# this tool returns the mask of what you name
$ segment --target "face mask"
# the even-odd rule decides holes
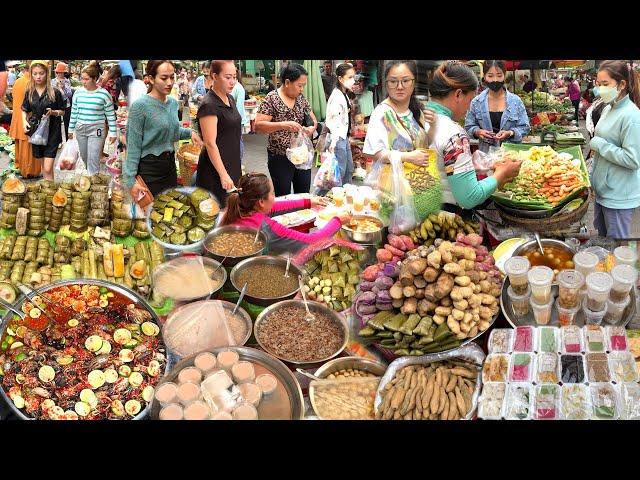
[[[600,96],[599,91],[599,87],[597,86],[596,85],[593,89],[593,95],[597,97]]]
[[[617,97],[619,92],[616,87],[608,86],[600,86],[598,92],[601,99],[606,103],[610,103],[614,101]]]
[[[495,92],[499,91],[500,90],[504,87],[504,81],[494,81],[490,82],[486,82],[488,88]]]
[[[345,88],[351,90],[355,84],[355,78],[350,78],[352,79],[348,79],[343,82],[342,83]]]

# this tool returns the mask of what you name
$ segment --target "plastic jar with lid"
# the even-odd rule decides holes
[[[610,299],[615,302],[620,302],[629,297],[631,290],[638,280],[638,271],[630,265],[623,264],[621,265],[617,265],[612,269],[611,274],[613,281],[613,285],[610,294]]]
[[[509,277],[510,284],[513,290],[516,295],[524,295],[527,291],[529,287],[529,282],[527,276],[527,274],[531,266],[529,261],[526,257],[518,256],[513,256],[506,261],[504,266],[505,272]]]
[[[560,305],[560,298],[556,302],[556,306],[558,314],[558,321],[561,326],[566,326],[575,324],[575,318],[580,308],[579,304],[571,308],[565,308]]]
[[[550,297],[550,301],[547,303],[542,305],[535,302],[533,297],[531,297],[530,302],[536,324],[541,325],[546,325],[550,322],[552,314],[552,307],[554,303],[553,298]]]
[[[599,262],[598,257],[593,253],[582,251],[575,254],[573,258],[575,269],[584,275],[585,277],[591,273],[594,273]]]
[[[544,266],[537,266],[528,271],[528,279],[532,292],[532,301],[540,305],[546,305],[552,301],[551,294],[551,290],[554,273],[551,268]]]
[[[513,308],[514,315],[519,318],[527,316],[529,312],[531,289],[527,286],[525,294],[521,295],[517,295],[514,291],[512,286],[509,286],[507,291],[511,304]]]
[[[625,264],[630,266],[635,267],[636,263],[638,259],[638,254],[635,250],[630,247],[626,246],[620,246],[615,248],[613,252],[617,265]]]
[[[576,270],[562,270],[557,277],[559,288],[559,296],[558,305],[565,309],[571,309],[579,306],[580,298],[580,291],[584,284],[585,278],[582,273]]]
[[[586,278],[587,292],[587,307],[593,311],[600,311],[606,308],[606,303],[608,299],[610,291],[613,285],[613,278],[607,273],[601,272],[590,273]]]
[[[625,310],[630,302],[630,297],[628,297],[621,302],[614,302],[608,299],[607,306],[607,312],[604,317],[604,321],[609,324],[614,325],[618,325],[622,323],[623,315]]]
[[[588,308],[587,303],[587,298],[585,297],[582,302],[582,307],[586,326],[587,325],[599,325],[602,323],[603,319],[607,312],[607,305],[605,302],[605,309],[598,311],[593,311]]]

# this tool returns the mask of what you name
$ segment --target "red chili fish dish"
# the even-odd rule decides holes
[[[70,284],[46,290],[46,301],[40,296],[23,303],[21,309],[25,314],[24,320],[14,314],[0,338],[0,384],[15,406],[27,416],[37,419],[82,420],[131,419],[140,413],[153,399],[155,386],[166,370],[167,361],[165,346],[160,336],[160,329],[149,312],[124,295],[107,287],[89,284]]]

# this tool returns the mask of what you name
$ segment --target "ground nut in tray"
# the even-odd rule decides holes
[[[475,343],[471,343],[454,350],[443,353],[439,353],[415,357],[403,357],[396,360],[390,364],[379,385],[375,400],[375,409],[377,413],[381,407],[383,399],[381,392],[385,387],[396,375],[399,371],[405,367],[413,365],[428,365],[431,363],[449,360],[460,360],[478,365],[478,374],[476,380],[476,387],[471,399],[472,403],[472,408],[467,414],[464,419],[469,420],[473,418],[478,404],[478,399],[482,384],[482,373],[480,367],[483,363],[485,359],[485,355],[481,348]]]

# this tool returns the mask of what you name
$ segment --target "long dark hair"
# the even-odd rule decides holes
[[[158,72],[159,66],[165,63],[169,63],[171,65],[175,68],[175,64],[170,60],[149,60],[146,67],[146,74],[150,77],[155,78]],[[150,83],[147,89],[147,93],[150,93],[154,86]]]
[[[349,63],[340,63],[336,68],[335,75],[336,73],[336,88],[340,89],[344,93],[346,89],[343,86],[338,80],[338,78],[343,77],[349,70],[354,69],[353,65]]]
[[[234,223],[241,218],[251,215],[254,211],[259,200],[266,200],[271,190],[271,183],[267,175],[260,173],[249,173],[242,176],[238,182],[236,191],[232,193],[227,197],[226,206],[226,212],[222,220],[221,225],[229,225]]]
[[[452,92],[459,89],[466,93],[477,90],[478,84],[478,80],[475,74],[471,68],[462,62],[454,60],[443,62],[437,69],[433,76],[429,89],[431,96],[435,98],[444,98]]]
[[[404,65],[410,70],[415,80],[414,83],[414,88],[410,98],[409,109],[413,115],[414,118],[422,128],[424,126],[421,120],[422,109],[420,104],[415,95],[415,82],[417,82],[417,64],[415,60],[390,60],[385,65],[384,74],[385,82],[391,69],[397,66]]]
[[[599,71],[606,71],[618,84],[621,80],[625,80],[627,85],[626,90],[631,100],[640,108],[640,77],[626,61],[618,60],[605,60],[600,64]]]

